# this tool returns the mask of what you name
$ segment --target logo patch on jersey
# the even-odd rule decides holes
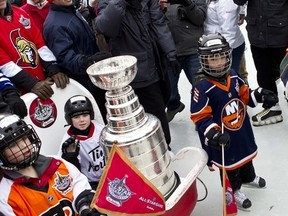
[[[118,207],[122,206],[122,203],[128,200],[134,193],[130,191],[129,187],[126,184],[126,180],[127,176],[126,176],[121,179],[116,178],[108,183],[108,194],[106,198],[107,201],[114,205]]]
[[[242,101],[239,99],[237,98],[230,101],[223,107],[221,115],[222,121],[225,127],[230,130],[239,130],[242,126],[246,113],[246,107]]]
[[[31,28],[31,22],[29,18],[25,18],[22,14],[20,18],[19,17],[19,22],[23,25],[25,29],[27,29]]]
[[[58,172],[56,173],[57,177],[54,180],[55,184],[52,187],[59,191],[60,192],[65,195],[72,190],[72,187],[71,182],[72,182],[71,178],[69,174],[67,175],[62,175]]]
[[[14,29],[10,34],[10,39],[13,44],[19,55],[19,58],[16,63],[19,67],[24,68],[36,68],[38,64],[39,60],[39,56],[37,50],[37,49],[34,43],[30,41],[28,41],[20,35],[20,29]]]
[[[29,115],[32,122],[37,126],[41,128],[45,128],[49,127],[56,121],[57,113],[57,109],[55,103],[49,98],[45,100],[39,99],[41,98],[36,98],[31,104],[29,110]]]

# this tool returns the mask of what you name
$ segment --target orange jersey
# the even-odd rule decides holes
[[[28,178],[12,171],[5,171],[4,176],[0,184],[0,208],[2,213],[7,216],[14,215],[28,216],[41,215],[45,216],[58,215],[65,215],[70,216],[77,215],[73,202],[82,191],[91,189],[87,179],[84,175],[80,173],[76,167],[62,159],[51,158],[40,155],[34,165],[36,170],[39,175],[39,178]]]

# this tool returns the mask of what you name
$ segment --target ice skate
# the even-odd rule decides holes
[[[283,118],[281,109],[278,103],[277,105],[268,109],[264,109],[260,112],[253,116],[252,117],[252,124],[255,126],[261,126],[278,123],[283,121]]]
[[[238,209],[246,211],[247,211],[251,210],[249,209],[252,205],[251,201],[247,198],[245,194],[239,190],[236,190],[234,193],[234,195],[236,203]]]
[[[266,183],[265,179],[261,178],[263,177],[257,176],[256,176],[254,180],[250,182],[242,184],[244,185],[242,186],[253,187],[258,188],[262,188],[266,187]]]

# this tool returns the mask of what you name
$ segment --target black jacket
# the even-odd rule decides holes
[[[248,1],[247,10],[247,14],[246,19],[247,25],[246,27],[250,44],[262,48],[271,48],[288,47],[288,0],[234,0],[234,4],[243,5]]]
[[[160,80],[166,74],[165,69],[159,69],[159,64],[156,64],[163,58],[171,60],[176,60],[176,48],[170,31],[165,21],[163,13],[161,12],[158,0],[141,0],[141,8],[136,9],[129,6],[125,0],[101,0],[99,3],[99,13],[96,19],[96,30],[111,39],[110,40],[113,55],[121,55],[126,54],[135,56],[137,59],[137,66],[138,68],[136,77],[131,84],[133,88],[142,88],[150,85]]]

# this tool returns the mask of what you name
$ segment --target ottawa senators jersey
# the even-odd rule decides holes
[[[75,210],[73,202],[82,191],[87,190],[92,190],[85,176],[79,172],[77,168],[71,164],[59,158],[51,158],[40,155],[36,162],[33,164],[40,178],[28,178],[12,171],[4,171],[4,176],[0,184],[0,211],[6,216],[36,216],[66,215],[73,216],[78,215]]]
[[[248,85],[232,70],[230,74],[227,78],[227,85],[224,85],[214,80],[202,79],[193,87],[191,94],[191,106],[190,108],[192,121],[196,124],[203,149],[205,149],[209,157],[209,162],[219,167],[222,167],[222,159],[221,150],[215,149],[208,146],[204,136],[205,132],[209,131],[213,127],[217,127],[221,129],[223,123],[224,132],[225,131],[229,133],[231,139],[230,148],[225,151],[225,166],[228,171],[239,167],[251,160],[257,155],[257,148],[254,137],[248,114],[246,109],[246,105],[254,107],[258,104]]]
[[[16,7],[12,6],[13,12],[7,15],[0,18],[0,42],[0,68],[4,75],[8,77],[12,77],[16,75],[19,71],[23,70],[29,73],[33,76],[43,81],[45,78],[42,65],[41,66],[40,58],[46,61],[56,61],[55,57],[45,44],[44,40],[41,33],[38,28],[30,17],[23,9]]]

